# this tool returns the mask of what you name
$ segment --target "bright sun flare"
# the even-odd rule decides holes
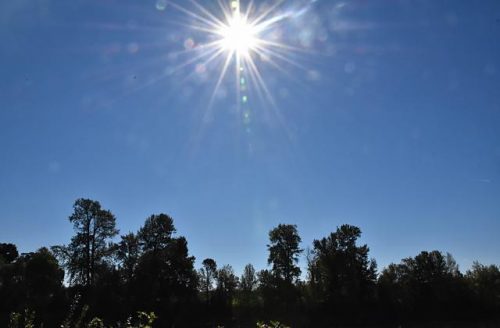
[[[219,75],[210,102],[210,107],[228,71],[230,66],[234,65],[236,74],[236,89],[239,100],[244,106],[248,101],[248,83],[252,84],[257,95],[273,104],[272,93],[268,89],[259,69],[260,64],[264,62],[280,70],[281,68],[276,61],[281,61],[295,65],[288,57],[288,53],[296,49],[281,42],[278,37],[279,33],[271,36],[271,32],[286,20],[295,15],[293,10],[279,10],[285,0],[279,0],[271,1],[271,5],[257,8],[252,0],[249,0],[244,11],[240,6],[240,0],[217,0],[221,12],[212,12],[195,0],[188,0],[195,10],[190,10],[173,1],[168,3],[194,20],[188,26],[195,30],[205,32],[211,41],[199,47],[194,47],[191,51],[198,51],[197,55],[191,58],[179,67],[198,62],[197,67],[207,67],[210,63],[222,58],[222,63]],[[225,3],[229,3],[228,7]]]
[[[251,50],[255,50],[255,48],[258,44],[257,32],[255,27],[251,24],[243,17],[242,17],[237,13],[229,20],[228,25],[221,27],[219,33],[221,36],[221,47],[225,50],[234,52],[241,57],[248,57]]]

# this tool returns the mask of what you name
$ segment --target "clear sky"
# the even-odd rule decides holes
[[[213,38],[190,13],[201,14],[201,9],[184,0],[175,2],[95,0],[2,0],[0,4],[0,242],[15,242],[22,252],[69,241],[73,229],[67,219],[77,197],[93,198],[115,214],[120,232],[136,231],[150,214],[163,212],[173,216],[179,235],[187,236],[190,251],[199,261],[210,256],[220,264],[232,264],[238,273],[247,262],[259,269],[266,267],[268,231],[279,223],[297,224],[304,248],[345,222],[359,226],[380,267],[426,250],[450,251],[464,270],[474,261],[500,264],[500,34],[500,2],[445,0],[283,1],[265,19],[281,18],[259,33],[259,38],[281,44],[259,52],[250,50],[251,59],[263,80],[259,83],[248,70],[241,73],[248,81],[243,96],[236,80],[234,60],[216,89],[228,50],[210,62],[202,55]],[[220,19],[223,15],[215,0],[198,2]],[[256,1],[254,15],[261,13],[275,1]],[[241,0],[242,9],[249,3]]]

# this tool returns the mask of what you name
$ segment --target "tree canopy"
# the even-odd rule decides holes
[[[195,270],[195,257],[190,254],[187,238],[177,235],[172,217],[162,213],[147,217],[137,231],[119,236],[115,216],[96,201],[88,199],[76,199],[69,220],[75,230],[68,244],[20,254],[14,244],[0,243],[0,327],[15,327],[19,324],[29,327],[123,327],[202,327],[254,327],[257,321],[271,322],[269,326],[260,322],[259,327],[282,326],[276,320],[294,327],[309,327],[406,325],[416,321],[446,323],[458,320],[500,320],[500,268],[496,265],[484,265],[476,262],[463,274],[451,254],[438,251],[424,251],[387,266],[377,276],[377,263],[370,255],[369,245],[360,243],[361,228],[347,224],[341,225],[324,237],[314,240],[307,253],[307,275],[302,277],[298,259],[303,252],[301,238],[295,225],[280,224],[269,231],[268,266],[257,272],[252,264],[246,264],[238,278],[237,271],[229,264],[218,266],[215,258],[205,258]]]

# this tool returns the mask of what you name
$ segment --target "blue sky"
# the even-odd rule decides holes
[[[207,34],[193,29],[191,19],[172,5],[153,1],[86,1],[20,0],[0,2],[0,240],[17,244],[21,251],[31,251],[41,246],[68,243],[73,231],[68,219],[75,198],[94,198],[116,215],[120,232],[136,231],[150,214],[164,212],[172,216],[179,234],[187,237],[191,253],[199,260],[211,256],[220,264],[232,264],[238,272],[248,262],[260,269],[267,265],[267,232],[279,223],[297,224],[305,248],[343,223],[358,225],[380,267],[426,250],[450,251],[464,270],[474,261],[500,264],[500,64],[500,3],[496,1],[388,1],[285,1],[272,14],[292,14],[264,34],[290,47],[279,57],[253,57],[271,97],[259,97],[260,85],[248,83],[249,102],[244,104],[236,96],[235,72],[232,68],[214,93],[223,58],[200,67],[200,60],[187,64],[207,40]],[[220,16],[214,1],[199,1],[203,6]],[[196,9],[185,2],[176,1],[190,10]],[[274,2],[256,2],[258,7]]]

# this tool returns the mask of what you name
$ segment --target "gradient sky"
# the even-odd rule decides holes
[[[227,75],[210,103],[221,64],[218,60],[202,68],[197,61],[181,67],[195,53],[182,51],[206,43],[206,35],[189,27],[191,19],[171,5],[153,1],[78,0],[72,1],[40,0],[2,0],[0,10],[0,241],[16,243],[21,251],[31,251],[45,245],[67,243],[73,234],[68,218],[75,198],[93,198],[115,214],[120,232],[136,231],[150,214],[163,212],[173,216],[179,235],[185,235],[198,266],[203,258],[212,257],[220,264],[232,264],[238,273],[247,262],[259,269],[266,268],[268,231],[279,223],[297,224],[304,248],[344,223],[358,225],[380,267],[425,250],[451,252],[464,270],[475,260],[500,265],[500,1],[441,0],[285,1],[275,13],[294,13],[268,33],[291,47],[284,58],[254,58],[276,106],[268,98],[258,98],[258,86],[249,84],[249,101],[244,109],[237,98],[233,70]],[[218,16],[216,1],[199,1]]]

